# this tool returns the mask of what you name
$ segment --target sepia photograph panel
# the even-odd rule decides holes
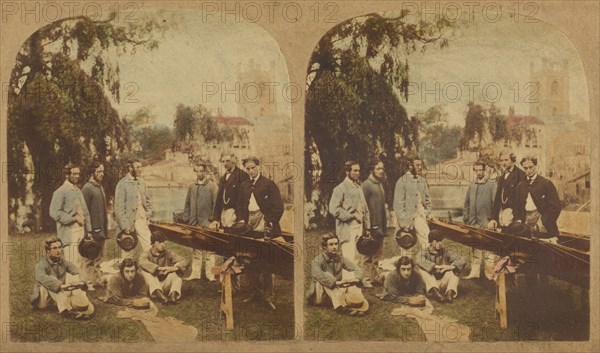
[[[279,96],[260,94],[268,86],[290,82],[286,61],[275,39],[259,25],[203,17],[196,11],[137,11],[135,21],[125,21],[114,11],[101,18],[69,17],[44,25],[29,36],[16,56],[8,89],[8,161],[14,171],[8,175],[8,240],[14,247],[9,266],[11,342],[88,342],[93,331],[93,342],[127,342],[272,341],[293,339],[296,334],[294,319],[294,286],[293,187],[284,169],[291,161],[291,106]]]
[[[331,28],[316,45],[307,68],[307,96],[305,104],[305,255],[304,261],[305,281],[305,339],[321,341],[336,340],[427,342],[552,341],[587,341],[590,333],[590,247],[591,157],[588,85],[579,54],[558,28],[530,16],[476,17],[472,19],[458,12],[426,17],[420,10],[399,6],[397,11],[375,12],[351,18]]]

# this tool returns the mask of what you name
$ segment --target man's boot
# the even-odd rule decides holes
[[[440,293],[439,289],[435,287],[434,287],[429,290],[428,295],[429,297],[434,299],[441,303],[443,303],[445,300],[444,296]]]
[[[168,302],[168,298],[163,294],[162,290],[158,289],[153,293],[158,300],[164,304],[165,304]]]
[[[169,292],[168,300],[168,304],[175,304],[177,300],[176,298],[176,294],[175,292],[171,292],[170,294]]]
[[[455,291],[450,289],[446,293],[446,301],[450,303],[452,303],[453,302],[456,295],[456,293]]]

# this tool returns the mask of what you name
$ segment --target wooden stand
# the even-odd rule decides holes
[[[496,284],[496,296],[495,307],[497,316],[498,316],[501,329],[508,329],[508,316],[507,309],[508,311],[507,300],[507,295],[506,276],[505,272],[501,272],[498,277]]]
[[[221,296],[220,306],[221,314],[221,318],[223,314],[225,315],[226,327],[227,330],[233,330],[234,328],[233,308],[232,291],[232,269],[227,269],[223,276]],[[219,273],[220,268],[214,268],[213,272]]]

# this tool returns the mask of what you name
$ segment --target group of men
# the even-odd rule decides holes
[[[393,209],[398,225],[398,234],[410,234],[415,239],[408,249],[400,248],[400,256],[393,271],[385,273],[378,266],[383,254],[383,239],[387,229],[386,180],[383,162],[377,161],[371,165],[369,177],[360,184],[360,164],[352,160],[345,163],[346,178],[333,191],[329,205],[329,212],[336,220],[336,232],[323,235],[320,240],[323,252],[311,262],[312,281],[307,293],[308,301],[317,304],[321,303],[325,295],[329,297],[336,311],[356,315],[360,313],[345,302],[344,295],[361,293],[359,287],[368,288],[383,285],[383,292],[376,296],[382,299],[408,304],[411,297],[419,302],[424,294],[441,302],[453,302],[458,293],[459,276],[467,266],[467,262],[451,249],[442,245],[443,233],[438,230],[430,230],[428,221],[434,221],[428,185],[422,174],[424,164],[418,157],[410,161],[408,171],[397,180],[394,191]],[[520,223],[535,231],[536,236],[550,238],[559,234],[557,221],[561,208],[557,191],[551,181],[540,175],[535,157],[527,156],[520,161],[521,169],[515,164],[517,158],[512,152],[502,151],[499,156],[502,169],[495,181],[489,178],[485,162],[479,160],[473,164],[475,180],[470,184],[464,200],[463,221],[468,225],[496,230]],[[483,258],[486,270],[492,268],[495,257],[480,250],[472,249],[470,273],[463,278],[480,278]],[[356,251],[360,236],[374,238],[378,247],[367,256]]]
[[[104,164],[93,161],[88,170],[89,180],[80,190],[77,185],[81,175],[80,167],[70,164],[64,167],[65,182],[53,193],[49,214],[57,223],[57,235],[44,240],[46,255],[36,264],[34,292],[31,301],[35,308],[44,308],[54,301],[59,312],[77,319],[88,318],[93,314],[94,309],[85,291],[95,291],[95,287],[104,286],[106,281],[101,274],[100,265],[104,259],[103,247],[108,235],[108,220],[107,199],[102,183],[104,176]],[[141,177],[142,165],[137,159],[127,162],[128,173],[117,183],[114,200],[114,217],[118,229],[117,243],[126,237],[134,240],[135,248],[123,250],[119,260],[119,273],[108,279],[105,302],[130,306],[138,300],[153,298],[165,304],[175,304],[181,297],[182,277],[187,268],[187,260],[165,247],[165,236],[159,232],[150,232],[149,221],[152,215],[152,205],[146,184]],[[228,232],[235,225],[245,224],[250,229],[271,233],[281,232],[279,222],[283,213],[283,202],[275,182],[262,175],[258,158],[251,157],[242,161],[246,172],[237,167],[237,158],[233,152],[225,151],[220,155],[225,171],[217,186],[210,178],[208,164],[195,164],[196,182],[188,188],[182,219],[185,223]],[[261,299],[270,308],[274,310],[273,295],[273,276],[249,262],[247,271],[253,293],[245,302]],[[205,263],[205,275],[208,281],[215,281],[213,269],[217,259],[216,254],[194,249],[190,276],[185,280],[200,279],[202,264]],[[80,256],[80,243],[91,238],[96,244],[94,256]]]

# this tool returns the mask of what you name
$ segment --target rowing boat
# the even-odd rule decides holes
[[[588,289],[590,278],[590,236],[563,232],[557,238],[556,243],[534,237],[529,238],[517,236],[493,230],[480,228],[446,220],[445,221],[437,219],[429,222],[430,229],[439,229],[448,239],[471,247],[491,252],[502,257],[509,256],[514,261],[520,263],[519,271],[546,274]]]

